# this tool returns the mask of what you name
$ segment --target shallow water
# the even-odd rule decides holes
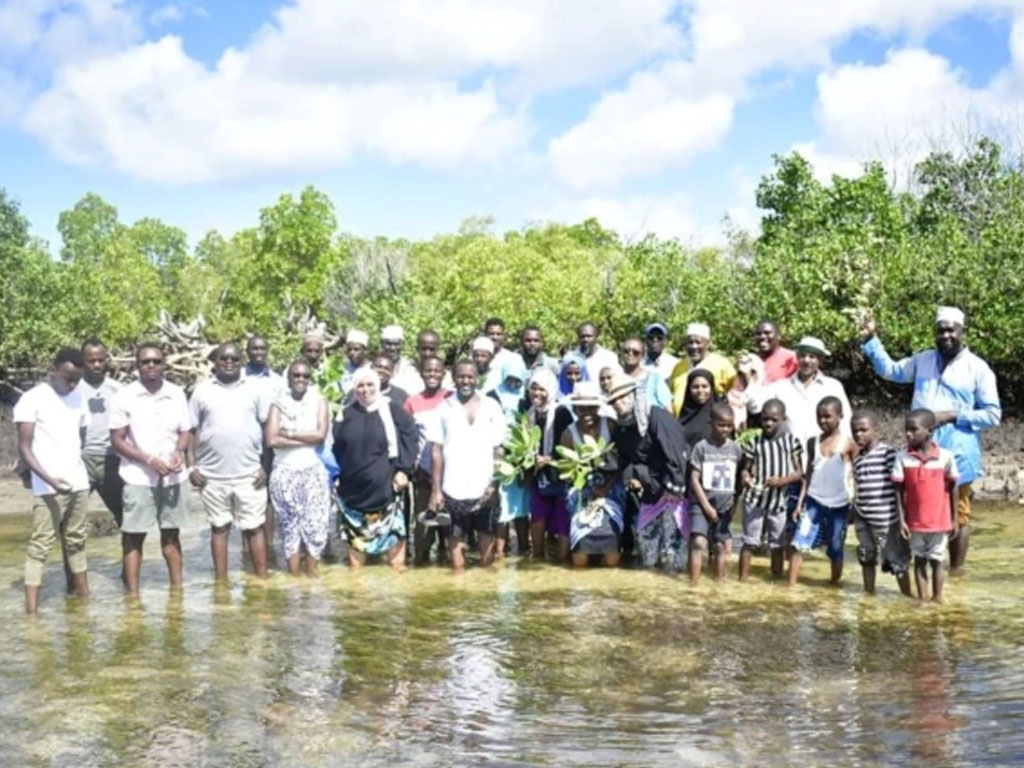
[[[713,766],[770,762],[773,766],[1014,765],[1024,764],[1024,594],[1019,565],[1024,549],[1024,508],[987,506],[977,512],[969,574],[947,585],[947,605],[921,607],[897,594],[891,576],[880,577],[877,597],[862,597],[852,545],[843,588],[825,587],[827,564],[815,557],[806,567],[807,585],[790,591],[766,580],[766,561],[757,561],[751,584],[703,582],[698,589],[661,575],[627,570],[576,572],[512,560],[489,572],[473,570],[458,578],[438,567],[397,574],[376,566],[359,575],[328,565],[320,583],[295,582],[277,573],[265,586],[241,573],[235,533],[231,586],[214,587],[201,513],[195,510],[183,540],[187,552],[185,593],[170,596],[158,547],[149,541],[140,602],[131,604],[120,593],[116,540],[107,538],[90,541],[92,599],[86,603],[62,597],[57,562],[48,569],[37,620],[22,616],[21,569],[27,517],[0,516],[0,646],[0,761],[3,765],[122,766],[406,765]]]

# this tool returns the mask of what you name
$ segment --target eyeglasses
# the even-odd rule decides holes
[[[138,360],[138,364],[140,367],[151,366],[159,366],[163,364],[163,359],[157,358],[147,358]]]

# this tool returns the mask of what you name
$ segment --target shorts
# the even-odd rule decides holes
[[[218,528],[230,525],[235,520],[241,530],[252,530],[264,524],[268,500],[267,489],[253,487],[254,476],[250,476],[229,480],[220,480],[208,479],[200,492],[201,498],[209,526]]]
[[[966,526],[970,524],[971,516],[971,508],[972,484],[968,482],[957,487],[957,506],[956,510],[957,516],[958,526]]]
[[[719,512],[718,522],[713,525],[709,522],[698,504],[694,502],[691,506],[690,512],[691,516],[691,526],[690,531],[691,537],[698,535],[703,537],[716,544],[723,544],[732,538],[730,529],[731,519],[731,512]]]
[[[945,559],[948,543],[948,532],[911,532],[910,543],[910,549],[913,557],[941,563]]]
[[[123,491],[124,513],[121,529],[123,533],[146,534],[155,523],[162,530],[179,529],[183,527],[187,517],[188,491],[179,484],[158,486],[126,485]]]
[[[821,504],[811,497],[807,497],[803,513],[796,524],[791,541],[792,547],[798,551],[805,552],[824,545],[829,559],[834,562],[842,562],[844,558],[844,546],[847,529],[847,521],[850,509],[848,505],[840,507],[828,507]]]
[[[745,503],[744,508],[743,535],[743,545],[748,548],[756,548],[766,544],[769,549],[781,549],[784,545],[787,514],[785,509],[774,511],[770,511],[764,508]]]
[[[855,523],[855,530],[858,541],[857,555],[859,564],[865,567],[875,567],[881,562],[882,570],[899,575],[906,573],[909,565],[909,548],[907,542],[901,535],[899,521],[895,520],[887,524],[875,525],[857,516]]]
[[[552,495],[542,495],[533,484],[529,490],[530,495],[529,504],[531,523],[537,523],[544,522],[547,533],[559,537],[569,537],[569,514],[564,494]]]
[[[451,517],[451,541],[465,542],[471,531],[483,536],[495,536],[497,531],[499,511],[498,507],[494,503],[497,499],[495,494],[489,502],[489,506],[482,508],[480,499],[456,500],[444,494],[444,507]]]

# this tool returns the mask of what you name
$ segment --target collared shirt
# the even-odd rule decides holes
[[[656,371],[667,382],[670,380],[676,367],[679,363],[681,359],[664,350],[655,361],[648,352],[643,362],[643,367],[650,371]]]
[[[842,407],[841,433],[847,436],[851,435],[850,430],[851,407],[843,385],[839,380],[819,372],[806,383],[802,382],[797,374],[764,388],[762,404],[769,399],[776,398],[785,403],[788,431],[798,439],[802,446],[806,446],[808,440],[821,432],[817,421],[817,407],[821,400],[828,396],[835,396],[840,400]]]
[[[587,370],[589,381],[598,382],[600,377],[600,372],[603,368],[608,367],[612,369],[613,373],[617,373],[621,372],[621,367],[617,356],[613,351],[597,345],[592,353],[589,357],[585,356]],[[575,353],[582,356],[582,351],[577,347]]]
[[[708,352],[698,365],[693,366],[688,357],[682,358],[676,365],[668,382],[673,394],[673,413],[678,416],[685,398],[688,374],[692,369],[697,368],[709,371],[715,378],[715,393],[722,396],[732,388],[736,380],[737,373],[735,368],[728,358],[716,352]]]
[[[788,378],[797,373],[798,365],[796,353],[792,350],[779,346],[766,356],[761,356],[765,372],[765,385]]]
[[[439,417],[438,408],[451,393],[451,390],[441,387],[433,395],[429,395],[424,391],[411,396],[406,400],[403,406],[404,410],[412,416],[416,422],[419,434],[420,454],[418,465],[424,473],[429,475],[431,467],[431,453],[427,437],[433,425],[435,430]]]
[[[456,396],[446,398],[437,408],[439,418],[428,426],[427,441],[442,445],[443,455],[442,491],[455,500],[475,500],[480,498],[491,484],[494,473],[494,449],[505,443],[507,428],[501,407],[494,399],[477,394],[479,404],[474,421],[470,424],[466,415],[466,409]]]
[[[900,485],[905,507],[905,521],[912,532],[924,533],[943,532],[953,529],[953,513],[950,489],[957,483],[957,462],[950,451],[933,444],[932,450],[927,453],[911,450],[901,451],[896,456],[892,473],[892,481]]]
[[[889,381],[915,384],[911,408],[926,408],[935,412],[952,411],[957,414],[955,422],[938,427],[933,433],[933,438],[938,445],[951,451],[956,458],[960,484],[969,483],[983,475],[981,447],[978,432],[998,425],[1002,415],[995,375],[985,361],[964,347],[955,358],[946,363],[937,349],[929,349],[898,361],[893,361],[876,335],[862,345],[862,350],[878,375]]]
[[[526,364],[527,370],[531,377],[539,369],[546,368],[555,375],[557,379],[560,369],[557,359],[554,358],[541,351],[532,364]],[[520,351],[520,356],[523,360],[525,365],[525,358]]]
[[[89,418],[78,387],[64,395],[59,395],[48,381],[36,385],[22,396],[14,406],[13,419],[15,423],[30,423],[34,425],[32,451],[38,461],[50,475],[69,483],[73,491],[88,490],[89,480],[81,454],[81,429],[86,427]],[[31,478],[33,494],[39,496],[56,494],[55,490],[33,472]]]
[[[257,380],[240,380],[226,384],[215,377],[199,383],[193,393],[189,404],[191,427],[196,430],[197,466],[206,478],[220,480],[236,479],[254,475],[260,469],[263,446],[263,426],[269,407],[267,394]]]
[[[155,393],[150,393],[139,380],[126,386],[114,397],[109,424],[111,431],[128,427],[127,439],[144,453],[169,461],[177,448],[179,433],[190,431],[191,421],[185,394],[181,387],[165,380]],[[120,475],[126,484],[156,486],[160,483],[160,476],[143,462],[139,462],[121,456]],[[184,471],[167,474],[163,479],[163,485],[174,485],[182,482]]]
[[[285,377],[275,371],[268,366],[258,367],[248,364],[242,368],[241,376],[242,380],[249,380],[260,386],[268,402],[272,402],[280,392],[287,389],[287,383]]]
[[[110,443],[109,414],[113,398],[122,387],[120,383],[106,376],[99,386],[93,386],[83,379],[76,388],[84,400],[89,416],[85,439],[82,449],[82,454],[93,455],[104,455],[111,450]]]

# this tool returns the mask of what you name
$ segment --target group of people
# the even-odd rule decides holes
[[[311,334],[283,376],[270,367],[267,339],[252,335],[244,346],[226,341],[211,354],[212,374],[190,393],[165,378],[161,346],[145,342],[136,348],[137,379],[123,386],[108,376],[108,350],[98,338],[56,353],[50,378],[24,394],[14,409],[20,448],[36,500],[25,568],[26,609],[35,613],[45,561],[58,539],[64,551],[69,591],[88,594],[85,550],[89,493],[96,490],[121,528],[125,588],[137,594],[145,538],[156,525],[172,586],[182,586],[181,530],[188,508],[187,482],[197,490],[210,528],[211,555],[216,578],[227,578],[229,531],[237,523],[255,575],[266,576],[278,539],[289,573],[314,575],[335,530],[342,533],[353,569],[379,557],[396,570],[437,560],[462,571],[474,547],[484,567],[508,553],[513,532],[519,553],[566,562],[615,566],[625,558],[639,566],[687,573],[695,584],[707,563],[716,579],[725,577],[734,545],[733,519],[740,525],[739,579],[747,579],[755,553],[768,552],[772,575],[796,584],[807,552],[824,546],[834,583],[842,577],[847,526],[854,524],[865,591],[874,592],[877,566],[893,573],[908,596],[912,563],[919,598],[941,600],[946,549],[953,572],[964,568],[969,543],[971,483],[982,474],[979,432],[1000,422],[1001,412],[994,374],[964,343],[965,315],[953,307],[938,308],[934,347],[897,362],[890,358],[869,320],[862,328],[862,351],[880,377],[915,386],[902,451],[880,440],[872,413],[852,411],[842,383],[821,371],[830,354],[821,340],[808,335],[787,350],[775,322],[762,321],[753,329],[753,350],[731,359],[711,349],[710,327],[698,322],[686,327],[678,359],[666,324],[652,322],[640,336],[623,339],[617,352],[601,346],[599,326],[588,321],[577,328],[577,345],[559,356],[548,355],[541,329],[529,325],[510,349],[503,321],[490,317],[464,357],[447,368],[436,331],[419,332],[413,358],[404,357],[404,330],[394,325],[381,330],[378,355],[370,354],[370,334],[350,329],[344,340],[345,370],[338,380],[325,379],[326,341]],[[537,429],[539,441],[513,480],[498,481],[495,470],[516,425]]]

